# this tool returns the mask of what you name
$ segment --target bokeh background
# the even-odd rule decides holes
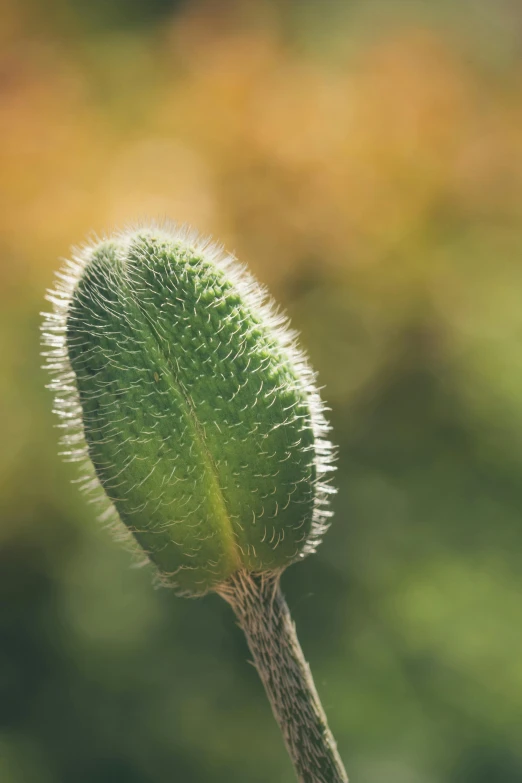
[[[77,469],[58,458],[58,435],[39,355],[39,315],[59,259],[88,235],[152,216],[187,221],[235,251],[286,307],[321,378],[339,450],[334,522],[318,555],[286,572],[283,584],[352,783],[514,783],[522,778],[522,5],[516,0],[301,0],[190,2],[152,0],[0,0],[0,781],[9,783],[291,783],[293,772],[239,630],[227,606],[214,596],[191,602],[153,588],[147,570],[134,570],[73,484]]]

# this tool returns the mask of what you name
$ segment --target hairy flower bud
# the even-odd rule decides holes
[[[258,284],[235,261],[213,245],[182,229],[153,227],[124,232],[85,248],[67,265],[51,298],[55,307],[45,324],[50,369],[55,373],[56,409],[68,427],[66,436],[73,457],[89,457],[97,487],[101,485],[114,511],[155,565],[162,582],[185,594],[196,595],[218,588],[237,571],[276,572],[315,549],[326,527],[328,487],[323,476],[330,469],[331,447],[325,437],[327,427],[313,375],[303,354],[296,348],[295,337]]]

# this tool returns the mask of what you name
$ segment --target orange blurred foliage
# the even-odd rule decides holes
[[[383,271],[399,249],[404,258],[402,285],[423,272],[420,252],[431,225],[451,211],[472,220],[502,212],[504,219],[519,217],[522,185],[522,107],[519,100],[520,74],[514,74],[510,84],[500,91],[431,30],[407,29],[382,37],[342,64],[299,55],[270,25],[224,31],[213,24],[213,15],[190,11],[159,32],[118,42],[131,63],[137,47],[147,78],[136,79],[133,65],[126,74],[109,49],[60,47],[36,33],[24,35],[13,4],[10,8],[11,42],[4,57],[0,117],[1,212],[0,233],[8,258],[23,259],[22,272],[40,277],[42,267],[53,266],[55,255],[91,228],[101,231],[123,221],[158,215],[196,224],[201,230],[214,232],[263,270],[263,276],[272,283],[311,257],[341,270],[351,265],[379,264]],[[16,262],[2,264],[3,286],[20,273]]]

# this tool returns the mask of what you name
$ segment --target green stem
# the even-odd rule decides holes
[[[243,630],[268,697],[275,717],[278,722],[300,783],[348,783],[348,779],[331,733],[315,687],[309,667],[304,658],[289,611],[279,585],[280,573],[262,574],[252,574],[242,571],[230,578],[220,593],[232,606]]]

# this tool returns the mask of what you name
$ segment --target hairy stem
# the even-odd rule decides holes
[[[272,707],[274,715],[280,726],[290,756],[293,762],[300,783],[348,783],[348,779],[331,733],[310,672],[298,641],[293,621],[279,585],[280,573],[262,574],[250,574],[241,570],[228,580],[220,593],[231,605],[245,634],[252,655]]]

